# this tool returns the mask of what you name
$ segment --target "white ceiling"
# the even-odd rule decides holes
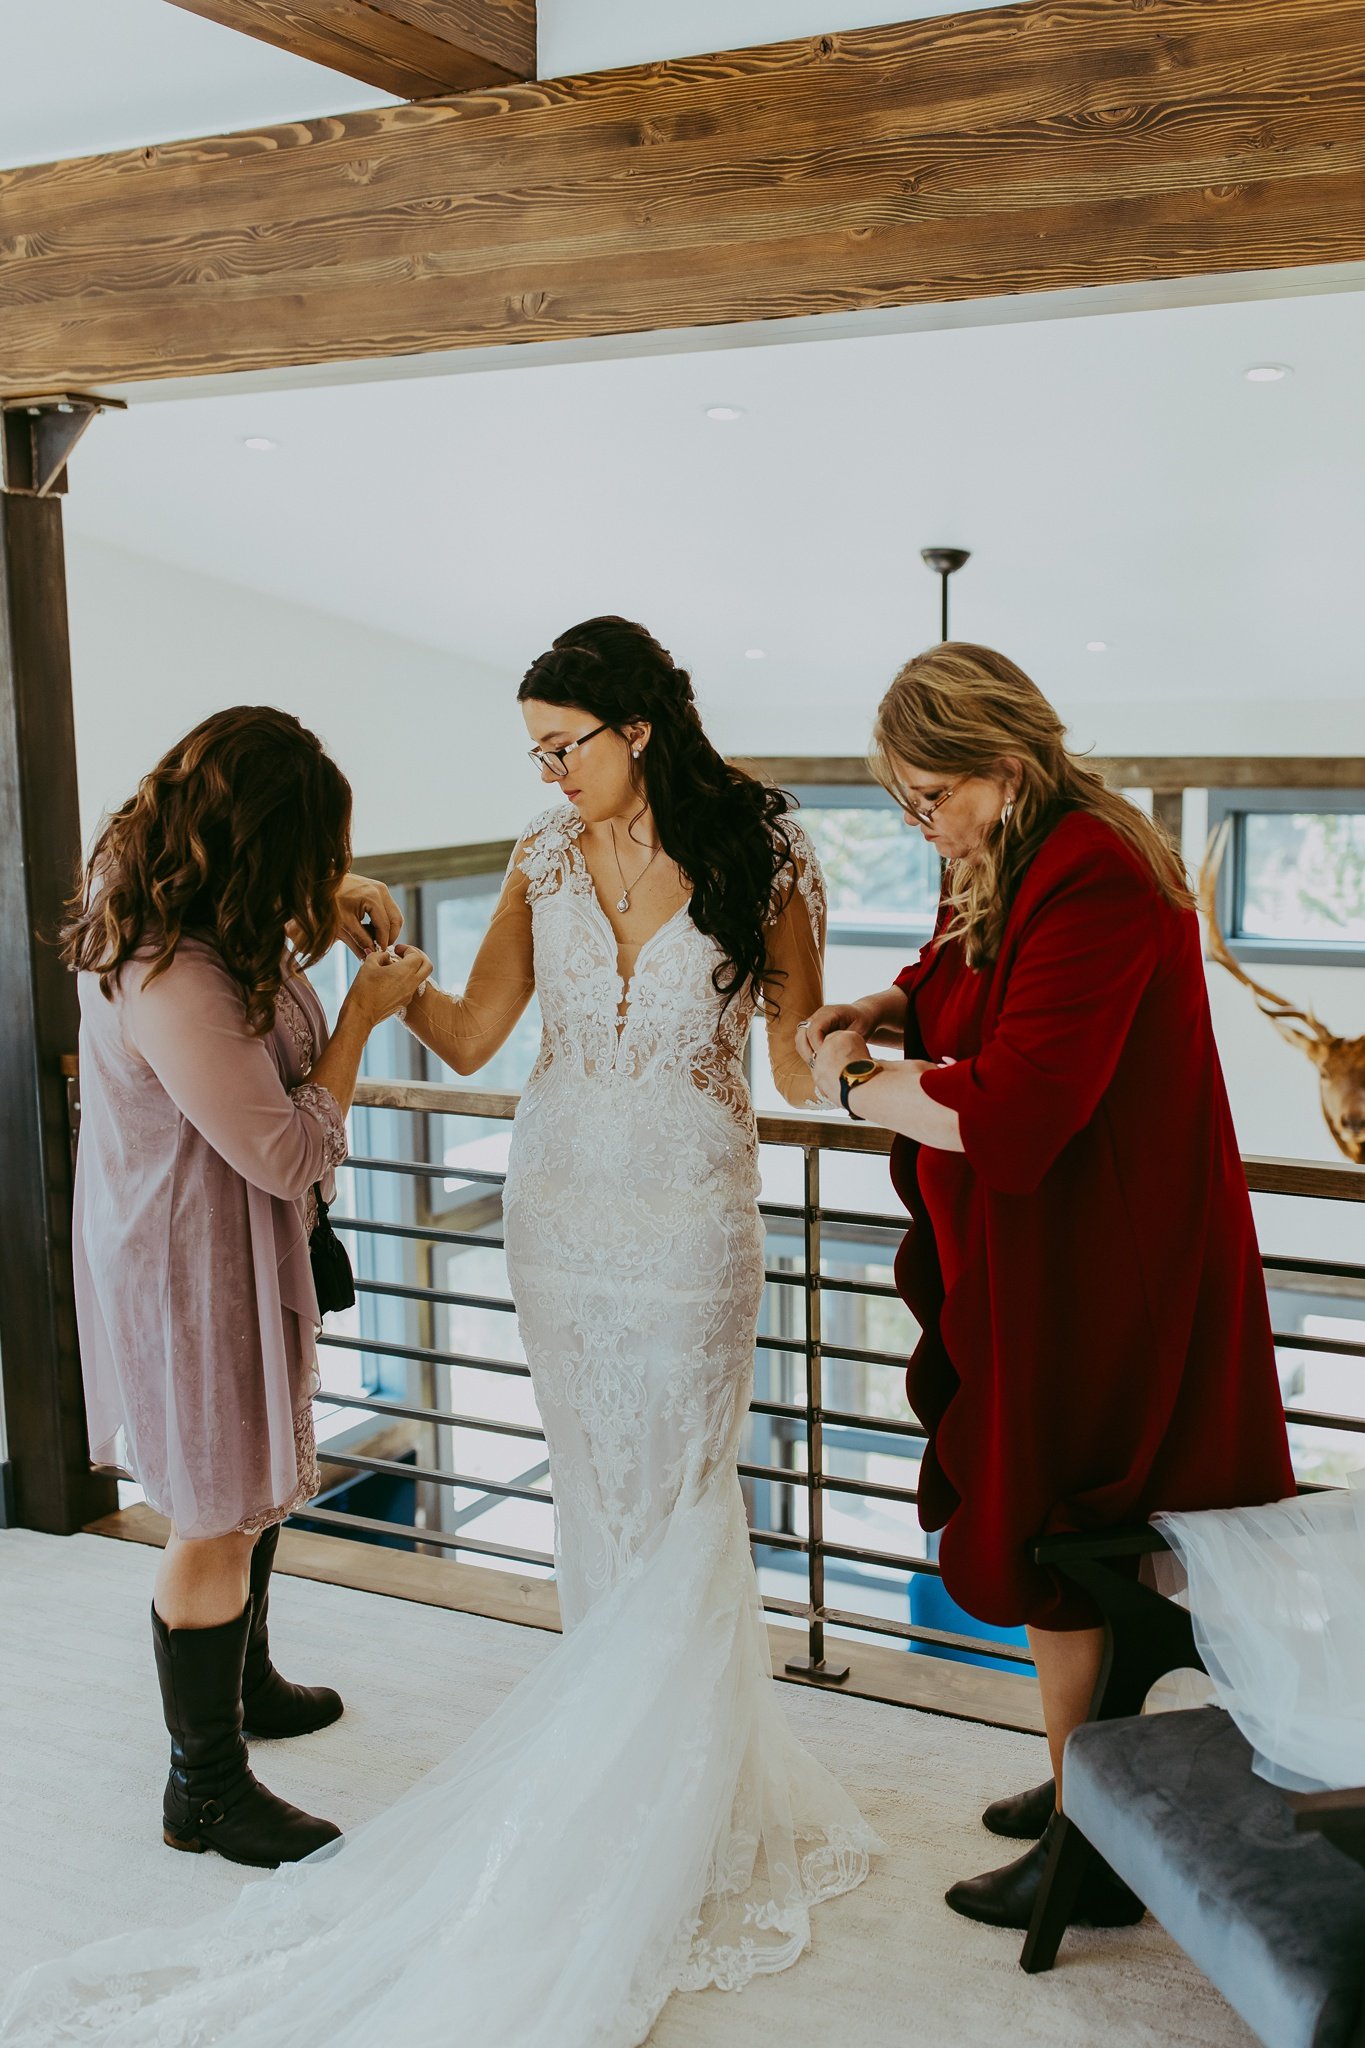
[[[1365,294],[1346,295],[434,377],[419,380],[168,401],[100,420],[73,460],[69,528],[517,672],[558,629],[601,609],[642,616],[721,693],[758,704],[822,702],[851,675],[880,677],[937,631],[936,586],[917,558],[922,545],[947,542],[974,550],[955,586],[954,631],[1009,648],[1068,704],[1146,699],[1365,699],[1358,590],[1365,551]],[[1281,384],[1248,384],[1246,366],[1268,360],[1293,366]],[[717,401],[744,409],[731,425],[704,417]],[[249,452],[248,434],[277,440],[274,452]]]

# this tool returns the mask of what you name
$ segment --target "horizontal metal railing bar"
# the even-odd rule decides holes
[[[318,1345],[422,1363],[448,1365],[525,1378],[531,1377],[529,1367],[523,1362],[497,1359],[467,1354],[458,1354],[380,1339],[350,1336],[324,1331],[317,1338]]]
[[[1351,1340],[1312,1336],[1302,1333],[1275,1333],[1273,1340],[1276,1346],[1318,1354],[1337,1355],[1344,1357],[1365,1358],[1365,1342]]]
[[[296,1511],[293,1518],[335,1527],[343,1532],[361,1530],[369,1533],[399,1538],[405,1542],[470,1552],[517,1563],[553,1568],[554,1555],[455,1533],[378,1519],[305,1504]]]
[[[1306,1274],[1311,1276],[1365,1281],[1365,1270],[1353,1263],[1308,1258],[1285,1254],[1268,1254],[1263,1257],[1262,1264],[1268,1270],[1280,1273]]]
[[[826,1608],[824,1618],[829,1625],[853,1629],[862,1632],[887,1634],[903,1640],[925,1643],[972,1654],[987,1654],[1032,1669],[1033,1660],[1029,1651],[1019,1646],[987,1638],[978,1638],[884,1617],[871,1617],[858,1613]]]
[[[515,1313],[515,1304],[508,1298],[423,1287],[415,1284],[393,1283],[356,1276],[354,1284],[357,1291],[406,1300],[508,1313]]]
[[[345,1162],[346,1166],[357,1171],[384,1172],[421,1178],[452,1179],[472,1183],[503,1186],[506,1176],[505,1170],[402,1161],[370,1156],[352,1156]]]
[[[850,1294],[865,1298],[901,1300],[899,1293],[894,1284],[865,1281],[835,1279],[823,1274],[810,1276],[810,1284],[824,1293]]]
[[[417,1465],[406,1461],[322,1448],[318,1453],[322,1462],[348,1469],[407,1479],[457,1490],[470,1491],[486,1496],[513,1498],[550,1507],[553,1503],[549,1491],[515,1483]]]
[[[1285,1422],[1302,1424],[1308,1426],[1353,1432],[1365,1432],[1365,1418],[1294,1408],[1285,1408]]]
[[[872,1417],[858,1411],[844,1411],[822,1408],[821,1414],[823,1422],[836,1426],[901,1436],[923,1442],[927,1441],[926,1434],[921,1425],[912,1421],[901,1421],[878,1417]],[[831,1354],[826,1350],[824,1354],[827,1360]]]
[[[504,1421],[399,1402],[387,1397],[343,1394],[323,1389],[314,1397],[319,1403],[363,1410],[394,1419],[411,1420],[448,1428],[462,1428],[521,1439],[544,1441],[544,1429],[533,1425]],[[325,1461],[332,1456],[324,1443],[319,1446],[319,1457]]]
[[[909,1361],[911,1346],[902,1352],[892,1353],[826,1343],[822,1345],[822,1355],[827,1361],[833,1359],[852,1363],[891,1366],[904,1374]]]
[[[931,1560],[908,1557],[860,1546],[827,1543],[823,1546],[825,1557],[851,1562],[883,1566],[899,1571],[909,1571],[930,1576],[941,1577],[940,1566]]]
[[[884,1499],[914,1505],[918,1499],[918,1490],[875,1482],[837,1477],[826,1472],[819,1475],[816,1482],[824,1493],[847,1493],[871,1498]]]
[[[328,1218],[333,1228],[391,1237],[412,1241],[454,1245],[472,1248],[505,1250],[504,1239],[486,1236],[476,1231],[462,1231],[434,1225],[406,1225],[333,1214]]]

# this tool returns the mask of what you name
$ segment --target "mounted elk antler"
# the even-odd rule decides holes
[[[1321,1101],[1326,1122],[1340,1151],[1356,1165],[1365,1164],[1365,1038],[1345,1039],[1332,1035],[1311,1010],[1302,1009],[1250,978],[1229,950],[1220,928],[1215,907],[1217,882],[1233,821],[1227,818],[1210,838],[1199,878],[1199,904],[1206,923],[1209,955],[1252,992],[1261,1011],[1287,1041],[1302,1050],[1318,1069]]]

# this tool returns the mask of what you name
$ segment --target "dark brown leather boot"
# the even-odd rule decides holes
[[[331,1688],[298,1686],[281,1678],[270,1659],[267,1622],[270,1580],[280,1532],[278,1525],[263,1531],[253,1550],[250,1569],[252,1621],[245,1657],[242,1698],[245,1733],[253,1740],[295,1736],[314,1732],[336,1721],[344,1712],[342,1698]]]
[[[954,1912],[986,1924],[1023,1931],[1028,1930],[1052,1844],[1052,1835],[1062,1816],[1053,1814],[1042,1837],[1024,1855],[1000,1869],[952,1885],[944,1897]],[[1093,1870],[1087,1874],[1071,1916],[1073,1924],[1112,1928],[1133,1925],[1144,1917],[1145,1905],[1100,1858],[1095,1857]]]
[[[1050,1780],[1026,1792],[995,1801],[986,1808],[981,1816],[984,1827],[997,1836],[1026,1840],[1037,1840],[1042,1836],[1056,1806],[1056,1780]]]
[[[171,1740],[171,1765],[163,1801],[163,1838],[169,1847],[197,1853],[212,1849],[234,1863],[266,1868],[301,1860],[341,1835],[337,1826],[304,1813],[271,1793],[252,1776],[242,1732],[241,1678],[252,1617],[250,1601],[238,1619],[213,1628],[170,1630],[152,1607],[154,1649],[166,1723]]]

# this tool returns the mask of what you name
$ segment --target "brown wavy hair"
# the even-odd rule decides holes
[[[869,754],[874,775],[901,806],[907,801],[897,779],[898,765],[954,779],[999,775],[1007,757],[1020,763],[1020,779],[1009,821],[992,824],[981,847],[970,856],[947,863],[943,896],[953,915],[939,942],[961,938],[968,963],[977,968],[996,958],[1009,910],[1027,867],[1062,814],[1077,810],[1102,819],[1146,864],[1160,893],[1177,908],[1191,908],[1193,900],[1179,855],[1159,827],[1069,750],[1060,716],[1035,683],[1005,655],[973,643],[945,642],[912,659],[897,674],[878,709]]]
[[[271,1030],[283,973],[287,926],[303,966],[320,959],[338,935],[337,893],[350,863],[351,786],[313,733],[287,712],[244,705],[213,714],[176,743],[102,828],[61,935],[62,957],[73,970],[95,972],[108,999],[124,964],[134,955],[150,956],[148,982],[168,970],[186,936],[209,942],[242,989],[248,1030],[259,1036]]]

